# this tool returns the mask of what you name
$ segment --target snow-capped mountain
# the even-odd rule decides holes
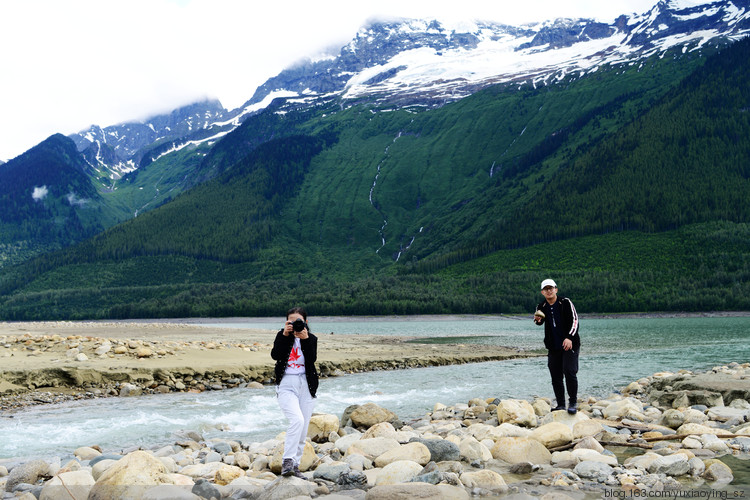
[[[571,74],[583,74],[594,71],[602,65],[629,62],[661,53],[675,46],[683,46],[685,51],[699,49],[706,44],[736,40],[750,32],[750,0],[695,1],[687,0],[662,0],[644,14],[622,15],[610,24],[584,19],[560,19],[544,23],[514,27],[505,25],[479,22],[461,26],[447,26],[434,21],[406,20],[401,22],[375,23],[360,30],[352,41],[341,49],[338,55],[285,70],[259,88],[249,103],[258,102],[274,93],[308,99],[315,94],[339,93],[344,99],[366,99],[399,104],[417,103],[433,106],[461,98],[489,85],[507,82],[546,84]]]
[[[177,149],[182,145],[210,140],[206,135],[206,130],[212,130],[217,134],[226,133],[239,123],[232,121],[233,114],[225,109],[218,100],[207,100],[179,108],[167,114],[153,116],[143,122],[130,122],[102,128],[94,124],[88,129],[69,136],[73,140],[88,162],[97,172],[105,185],[109,185],[122,176],[154,160],[160,155]]]
[[[750,0],[662,0],[644,14],[624,14],[609,24],[587,19],[562,19],[530,25],[514,26],[484,22],[449,25],[432,20],[403,20],[395,22],[375,22],[363,28],[336,54],[320,59],[303,62],[266,81],[242,107],[227,112],[218,101],[203,101],[139,123],[129,123],[103,128],[94,126],[71,137],[106,184],[173,151],[194,145],[218,140],[238,126],[246,117],[267,107],[274,99],[281,98],[290,106],[306,106],[322,99],[341,99],[343,105],[364,100],[394,106],[404,105],[439,106],[462,98],[485,87],[499,83],[544,85],[593,72],[603,65],[629,63],[681,46],[683,53],[730,42],[750,33]]]

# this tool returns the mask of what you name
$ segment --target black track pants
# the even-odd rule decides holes
[[[548,353],[548,367],[550,372],[552,384],[558,406],[565,406],[565,387],[567,390],[570,404],[575,404],[577,400],[578,385],[577,376],[579,351],[560,351],[550,350]]]

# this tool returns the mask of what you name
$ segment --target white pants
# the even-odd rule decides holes
[[[309,391],[305,374],[296,375],[284,375],[277,389],[277,398],[281,409],[288,422],[283,455],[283,459],[293,459],[295,464],[299,465],[303,453],[308,427],[315,403]]]

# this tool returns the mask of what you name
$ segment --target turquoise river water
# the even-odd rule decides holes
[[[173,433],[180,430],[199,430],[206,438],[221,437],[249,442],[270,440],[286,428],[278,408],[273,387],[253,390],[235,389],[197,394],[180,393],[132,398],[105,398],[34,407],[0,416],[0,459],[58,456],[68,457],[76,447],[97,444],[109,452],[140,445],[148,447],[173,442]],[[644,318],[636,317],[582,318],[580,333],[582,341],[579,377],[580,395],[606,396],[633,381],[660,371],[703,370],[735,361],[742,363],[750,360],[750,316]],[[552,395],[545,358],[524,359],[451,366],[365,373],[322,379],[315,411],[340,415],[347,406],[372,401],[397,413],[403,421],[425,415],[437,401],[450,405],[476,397],[523,398]],[[459,341],[476,345],[477,350],[491,344],[534,350],[542,348],[542,331],[528,318],[485,317],[453,317],[311,318],[311,328],[315,334],[370,334],[418,337],[434,343]],[[200,320],[201,323],[228,328],[254,328],[277,329],[283,319]]]

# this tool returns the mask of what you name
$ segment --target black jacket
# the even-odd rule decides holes
[[[308,339],[301,339],[300,344],[305,360],[305,373],[308,386],[311,396],[315,399],[317,390],[319,383],[319,377],[315,365],[317,357],[317,337],[308,332]],[[275,369],[275,384],[279,385],[284,375],[289,357],[293,347],[295,337],[292,335],[285,336],[282,329],[277,333],[271,353],[272,359],[276,360]]]
[[[578,315],[574,306],[571,300],[562,296],[558,296],[557,301],[561,306],[561,310],[563,325],[564,338],[572,340],[573,346],[573,351],[579,351],[580,347],[579,324]],[[550,351],[553,347],[553,336],[551,323],[546,320],[551,317],[550,307],[546,300],[537,305],[536,310],[540,310],[545,314],[545,318],[541,321],[545,328],[545,334],[544,341],[545,347]]]

